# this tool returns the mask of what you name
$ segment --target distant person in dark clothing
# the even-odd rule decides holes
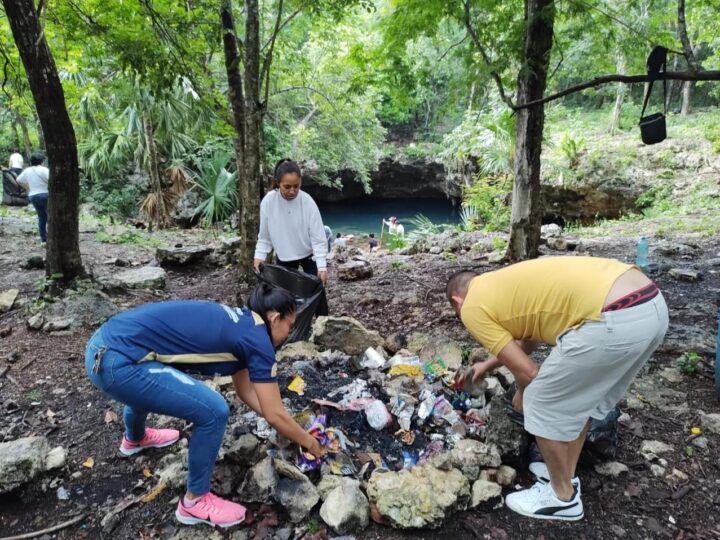
[[[370,232],[369,237],[369,247],[370,251],[374,251],[378,249],[378,242],[375,238],[375,234]]]

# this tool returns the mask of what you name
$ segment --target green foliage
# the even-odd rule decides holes
[[[477,221],[488,231],[503,231],[507,229],[510,219],[510,209],[506,202],[508,195],[512,189],[510,177],[504,176],[492,177],[486,176],[477,178],[472,186],[465,189],[464,198],[464,204],[475,208]]]
[[[414,239],[419,239],[424,238],[430,235],[439,234],[444,231],[444,226],[433,223],[428,217],[422,214],[418,214],[408,220],[413,226],[413,230],[410,232],[410,236]]]
[[[575,137],[570,133],[564,133],[560,140],[559,147],[566,160],[567,166],[572,169],[578,166],[580,156],[585,148],[585,139],[581,137]]]
[[[231,154],[227,152],[218,152],[209,159],[198,164],[199,171],[193,180],[195,186],[201,194],[201,202],[195,213],[202,216],[203,222],[207,225],[212,225],[216,223],[226,221],[236,210],[238,205],[237,172],[230,173],[226,168],[231,159]]]
[[[98,231],[95,236],[95,238],[98,242],[116,244],[129,244],[147,247],[150,248],[158,248],[163,242],[139,232],[128,230],[119,235],[112,235],[104,231]]]
[[[407,267],[407,264],[402,261],[391,261],[390,266],[392,269],[397,270],[403,269]]]
[[[493,245],[493,249],[496,251],[504,252],[506,250],[507,246],[507,240],[499,237],[493,237],[492,240]]]
[[[476,230],[478,224],[479,214],[478,208],[471,204],[463,204],[460,211],[460,224],[461,230],[468,232],[472,232]]]
[[[700,361],[701,357],[697,353],[693,352],[685,352],[676,362],[676,366],[679,371],[683,374],[689,376],[693,376],[697,374],[699,370]]]
[[[383,240],[384,246],[391,252],[403,249],[407,246],[407,240],[400,235],[387,233]]]

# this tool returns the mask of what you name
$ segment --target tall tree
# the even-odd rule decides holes
[[[540,159],[542,144],[545,114],[543,104],[522,109],[517,112],[511,226],[507,257],[514,261],[537,257],[540,243],[540,229],[542,213],[540,206]],[[527,26],[523,55],[525,60],[518,76],[517,89],[517,99],[523,103],[542,98],[545,91],[553,37],[553,26],[555,18],[555,9],[554,0],[525,0],[525,22]]]
[[[678,0],[678,7],[677,28],[678,36],[682,44],[684,55],[688,64],[689,68],[691,72],[697,72],[701,69],[698,61],[696,52],[693,48],[688,35],[686,22],[685,5],[685,0]],[[692,81],[686,81],[683,86],[681,114],[686,115],[690,114],[690,106],[692,91],[694,84]]]
[[[26,72],[41,126],[50,165],[47,258],[46,273],[56,281],[67,283],[84,274],[79,247],[79,195],[80,189],[77,148],[74,130],[67,111],[64,94],[53,57],[47,43],[33,0],[3,0],[5,11]]]

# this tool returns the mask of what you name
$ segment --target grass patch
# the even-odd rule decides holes
[[[130,244],[150,248],[157,248],[163,244],[160,240],[150,237],[142,233],[134,231],[126,231],[119,235],[111,235],[104,231],[98,231],[95,236],[96,240],[103,243],[120,244]]]

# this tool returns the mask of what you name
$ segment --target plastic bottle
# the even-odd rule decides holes
[[[648,240],[646,236],[641,236],[637,244],[636,259],[635,263],[638,267],[643,268],[647,267],[648,263],[648,255],[649,249]]]

